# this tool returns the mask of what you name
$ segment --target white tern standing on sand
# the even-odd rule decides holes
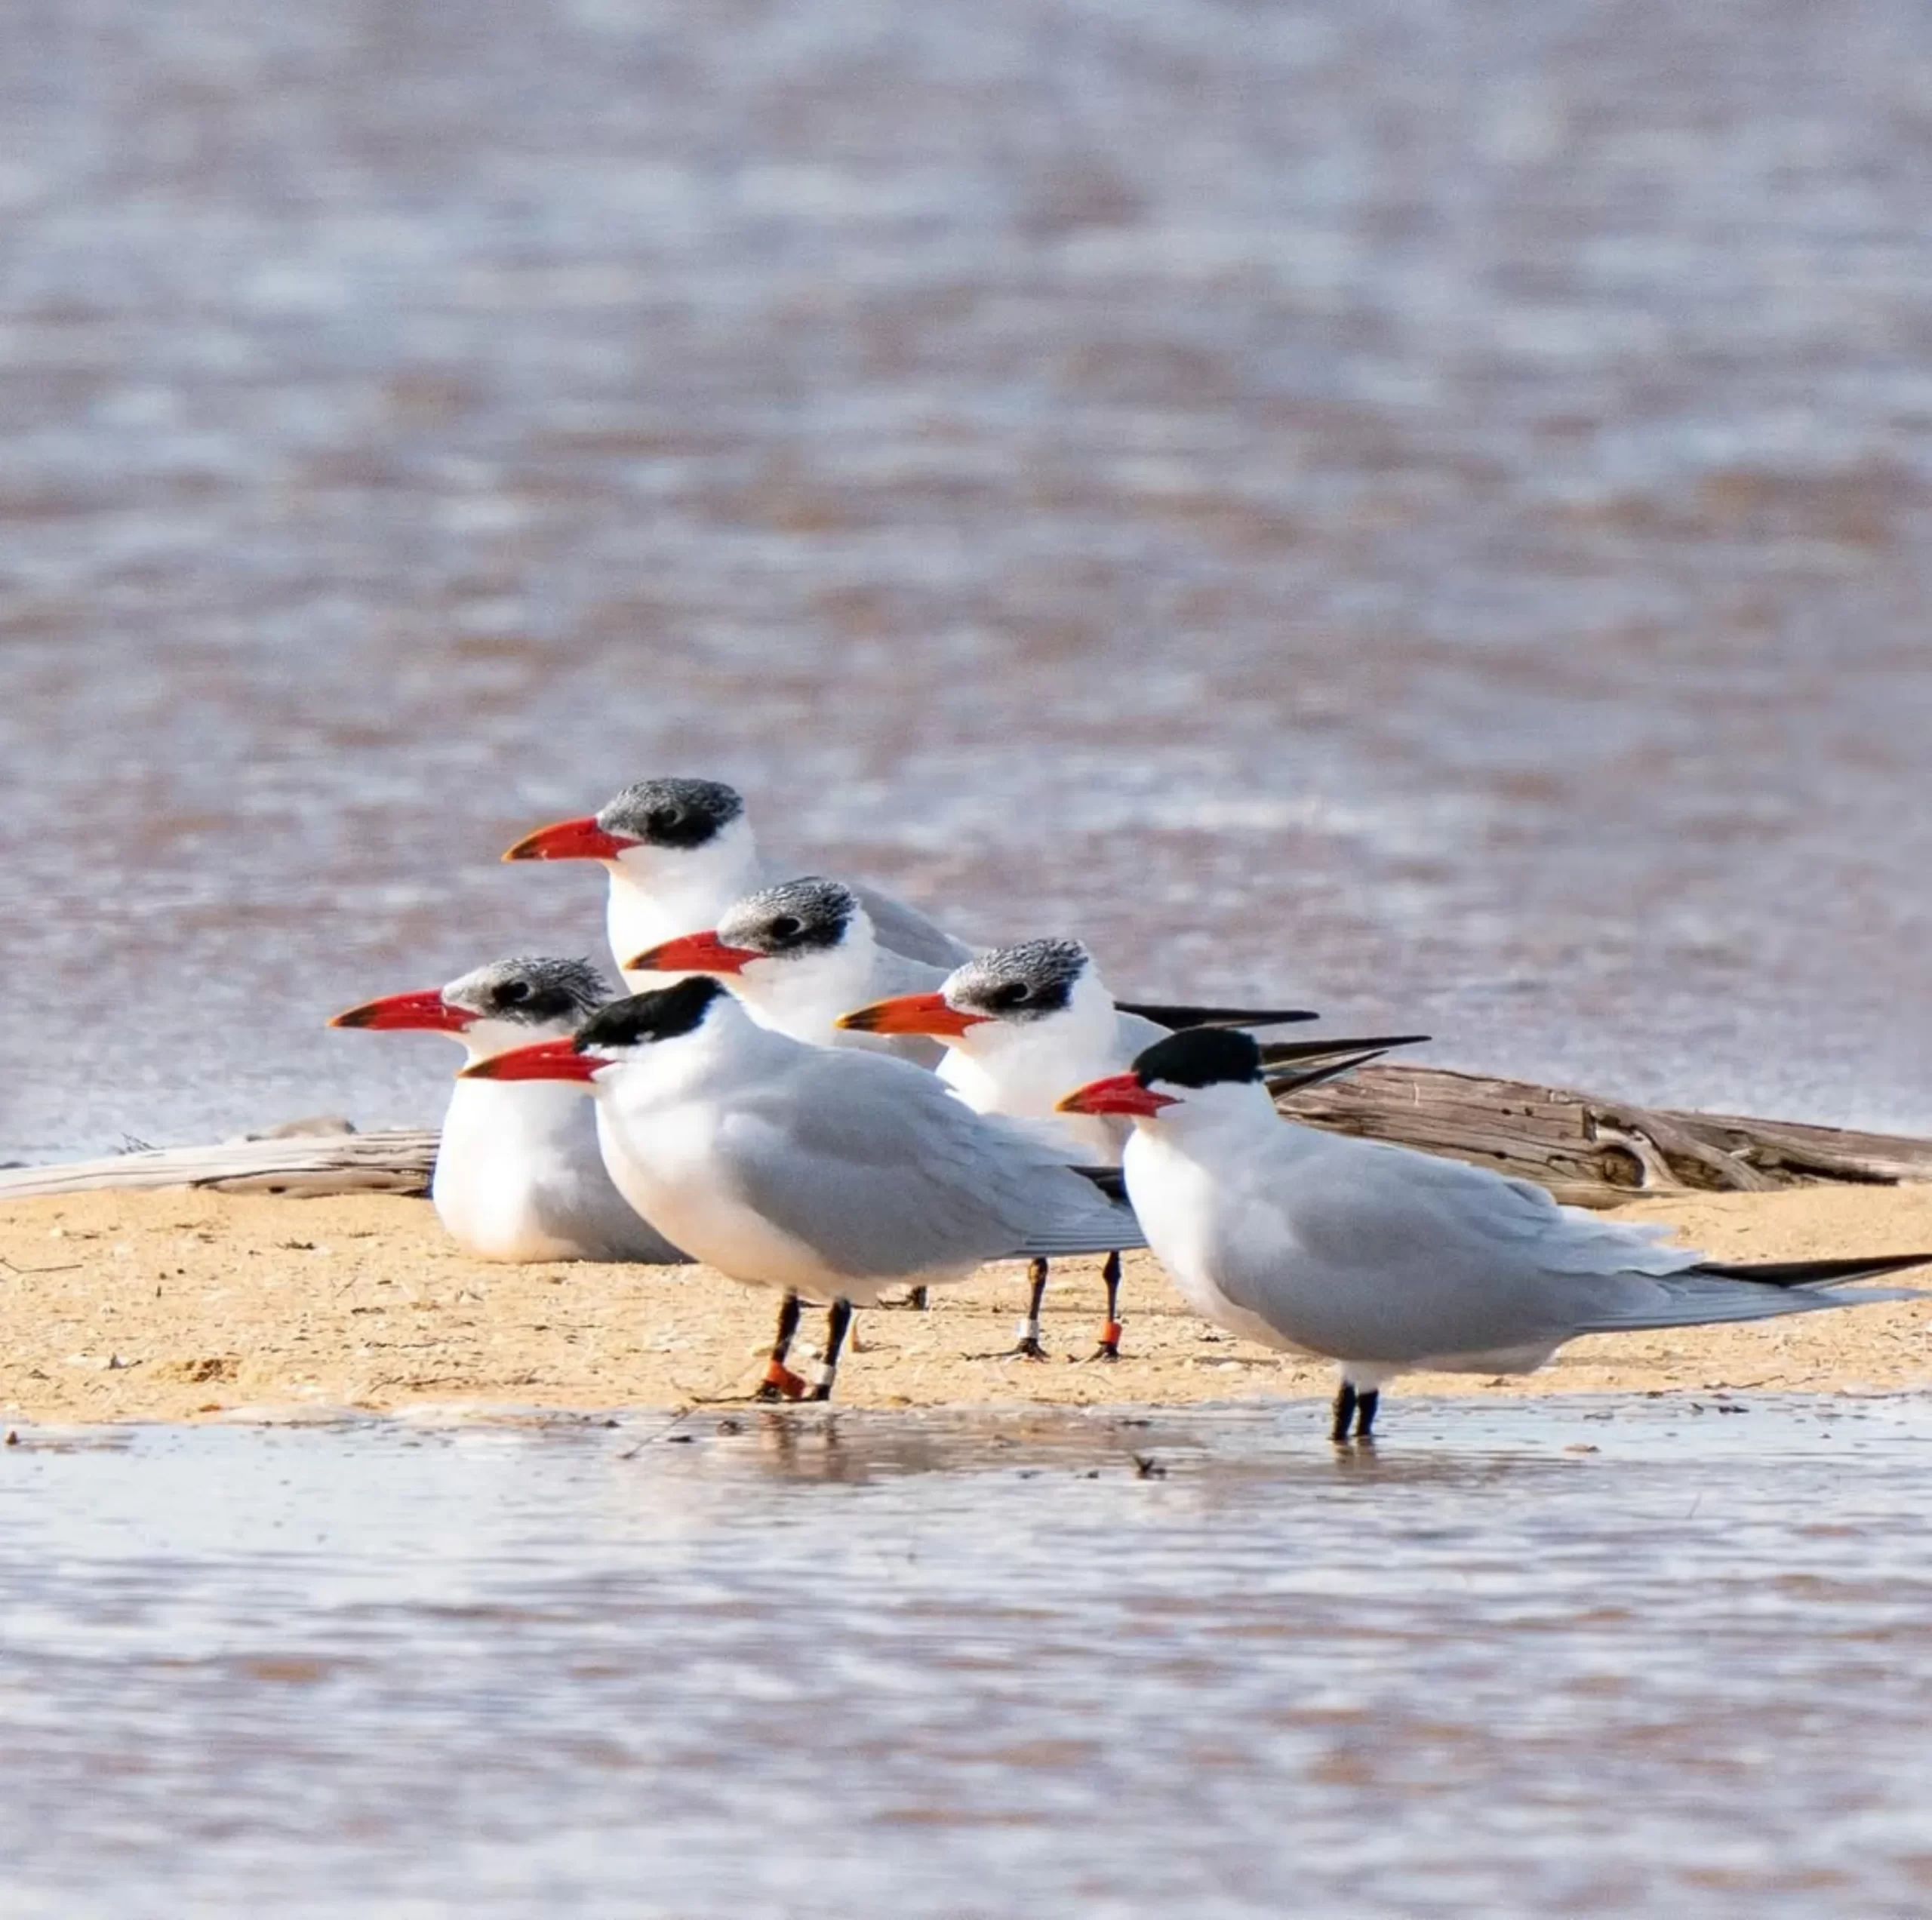
[[[897,1285],[958,1281],[986,1260],[1103,1251],[1143,1243],[1130,1214],[1037,1137],[1009,1123],[973,1114],[928,1072],[883,1055],[808,1046],[755,1023],[713,978],[700,976],[614,1003],[588,1020],[574,1039],[542,1042],[466,1066],[469,1078],[565,1079],[594,1091],[607,1165],[621,1192],[692,1254],[736,1279],[777,1287],[831,1308],[823,1362],[810,1397],[828,1399],[851,1312]],[[796,1319],[782,1317],[762,1393],[789,1391],[784,1359]]]
[[[617,1192],[603,1164],[592,1112],[569,1089],[552,1086],[458,1079],[444,1118],[432,1180],[432,1199],[446,1229],[467,1251],[494,1261],[527,1263],[577,1260],[663,1263],[685,1258]],[[604,977],[583,961],[519,956],[480,968],[439,989],[377,998],[334,1017],[334,1027],[446,1032],[463,1043],[470,1063],[576,1029],[610,997]]]
[[[1127,1188],[1150,1245],[1190,1304],[1217,1324],[1268,1346],[1336,1359],[1341,1376],[1331,1422],[1334,1441],[1370,1437],[1383,1382],[1417,1368],[1487,1374],[1530,1372],[1576,1335],[1718,1323],[1916,1297],[1912,1290],[1878,1289],[1844,1298],[1823,1290],[1932,1260],[1927,1254],[1763,1265],[1730,1265],[1658,1242],[1663,1229],[1615,1223],[1558,1202],[1538,1186],[1402,1147],[1306,1128],[1282,1119],[1265,1087],[1260,1048],[1238,1032],[1204,1030],[1171,1035],[1138,1055],[1131,1071],[1088,1083],[1062,1100],[1064,1112],[1131,1117],[1135,1127],[1122,1161]]]

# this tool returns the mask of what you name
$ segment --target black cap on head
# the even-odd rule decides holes
[[[744,811],[743,799],[734,788],[720,783],[696,778],[667,777],[641,782],[626,787],[596,814],[596,823],[607,832],[655,847],[689,851],[704,845]]]
[[[608,984],[597,968],[586,960],[519,955],[487,965],[451,983],[442,989],[445,1001],[490,1019],[505,1020],[534,1026],[563,1023],[575,1026],[605,1004],[610,996]]]
[[[574,1036],[577,1052],[629,1048],[688,1034],[701,1025],[714,1002],[725,995],[725,989],[715,977],[694,974],[666,987],[617,999],[595,1014]]]
[[[1066,939],[1040,939],[993,950],[962,964],[949,979],[945,990],[947,1002],[958,1008],[1013,1020],[1042,1017],[1066,1008],[1078,980],[1090,963],[1087,951],[1079,942]]]
[[[1232,1028],[1198,1027],[1176,1032],[1146,1048],[1134,1059],[1133,1071],[1144,1086],[1156,1082],[1198,1088],[1222,1082],[1257,1082],[1263,1078],[1261,1048],[1247,1032]]]
[[[827,949],[838,945],[860,905],[854,893],[840,882],[810,875],[767,888],[735,903],[720,918],[715,930],[721,942],[775,957]]]

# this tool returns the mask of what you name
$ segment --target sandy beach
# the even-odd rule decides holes
[[[14,1202],[0,1214],[0,1416],[12,1422],[174,1420],[336,1408],[387,1411],[425,1402],[577,1409],[683,1407],[744,1394],[756,1378],[774,1300],[702,1268],[489,1265],[456,1248],[425,1202],[383,1195],[294,1200],[182,1189],[72,1195]],[[1068,1263],[1048,1295],[1044,1362],[992,1357],[1011,1345],[1023,1290],[1019,1268],[988,1268],[968,1285],[937,1294],[931,1312],[887,1309],[862,1315],[838,1383],[841,1401],[863,1408],[1119,1402],[1166,1405],[1327,1394],[1329,1370],[1249,1346],[1197,1319],[1144,1254],[1130,1260],[1124,1297],[1126,1337],[1118,1364],[1088,1364],[1100,1317],[1094,1263]],[[1540,1374],[1509,1381],[1417,1374],[1407,1392],[1884,1390],[1932,1385],[1932,1299],[1746,1326],[1581,1340]],[[1624,1217],[1673,1220],[1688,1240],[1724,1257],[1775,1259],[1932,1248],[1932,1187],[1806,1189],[1638,1203]]]

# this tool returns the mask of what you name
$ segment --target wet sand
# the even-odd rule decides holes
[[[457,1249],[426,1202],[383,1195],[300,1200],[180,1191],[72,1195],[17,1202],[0,1213],[0,1416],[17,1421],[175,1420],[297,1408],[388,1411],[426,1402],[568,1408],[681,1408],[744,1394],[755,1380],[775,1302],[702,1268],[491,1266]],[[862,1315],[839,1381],[839,1398],[853,1407],[919,1408],[1107,1403],[1177,1405],[1327,1393],[1329,1370],[1254,1347],[1205,1325],[1184,1308],[1149,1256],[1129,1261],[1121,1361],[1088,1365],[1100,1314],[1095,1263],[1068,1263],[1048,1296],[1045,1362],[985,1357],[1011,1346],[1024,1284],[1018,1267],[989,1268],[968,1285],[937,1294],[930,1312],[887,1309]],[[1740,1327],[1585,1340],[1538,1374],[1508,1381],[1416,1375],[1409,1392],[1896,1389],[1932,1384],[1932,1300]],[[1932,1247],[1932,1185],[1900,1189],[1817,1189],[1637,1203],[1625,1217],[1670,1220],[1716,1256],[1792,1259]]]

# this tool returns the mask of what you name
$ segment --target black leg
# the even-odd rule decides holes
[[[1118,1250],[1108,1254],[1101,1273],[1106,1297],[1106,1319],[1093,1359],[1112,1362],[1118,1359],[1121,1330],[1118,1319],[1118,1296],[1121,1276],[1121,1257]]]
[[[1048,1273],[1048,1261],[1036,1257],[1029,1263],[1029,1297],[1026,1316],[1011,1356],[1043,1361],[1047,1356],[1040,1340],[1040,1318]]]
[[[765,1373],[754,1397],[761,1402],[798,1398],[803,1393],[805,1383],[786,1365],[790,1344],[796,1332],[801,1315],[801,1303],[798,1295],[788,1289],[782,1298],[774,1337]]]
[[[835,1300],[828,1312],[826,1341],[817,1380],[805,1397],[814,1402],[829,1401],[843,1345],[854,1314],[851,1303],[844,1299]]]
[[[1371,1389],[1358,1392],[1357,1402],[1355,1434],[1357,1441],[1373,1441],[1372,1430],[1379,1405],[1379,1389]]]
[[[1351,1428],[1358,1405],[1358,1397],[1353,1385],[1344,1379],[1339,1386],[1333,1405],[1333,1414],[1331,1438],[1333,1444],[1345,1445],[1350,1437]]]
[[[1048,1276],[1049,1263],[1045,1258],[1034,1257],[1029,1260],[1029,1297],[1026,1315],[1020,1326],[1017,1344],[1011,1349],[967,1355],[975,1361],[1020,1358],[1043,1362],[1048,1356],[1040,1340],[1040,1322],[1042,1303]]]
[[[921,1285],[912,1288],[907,1303],[912,1310],[923,1312],[929,1310],[929,1291],[927,1287]]]

